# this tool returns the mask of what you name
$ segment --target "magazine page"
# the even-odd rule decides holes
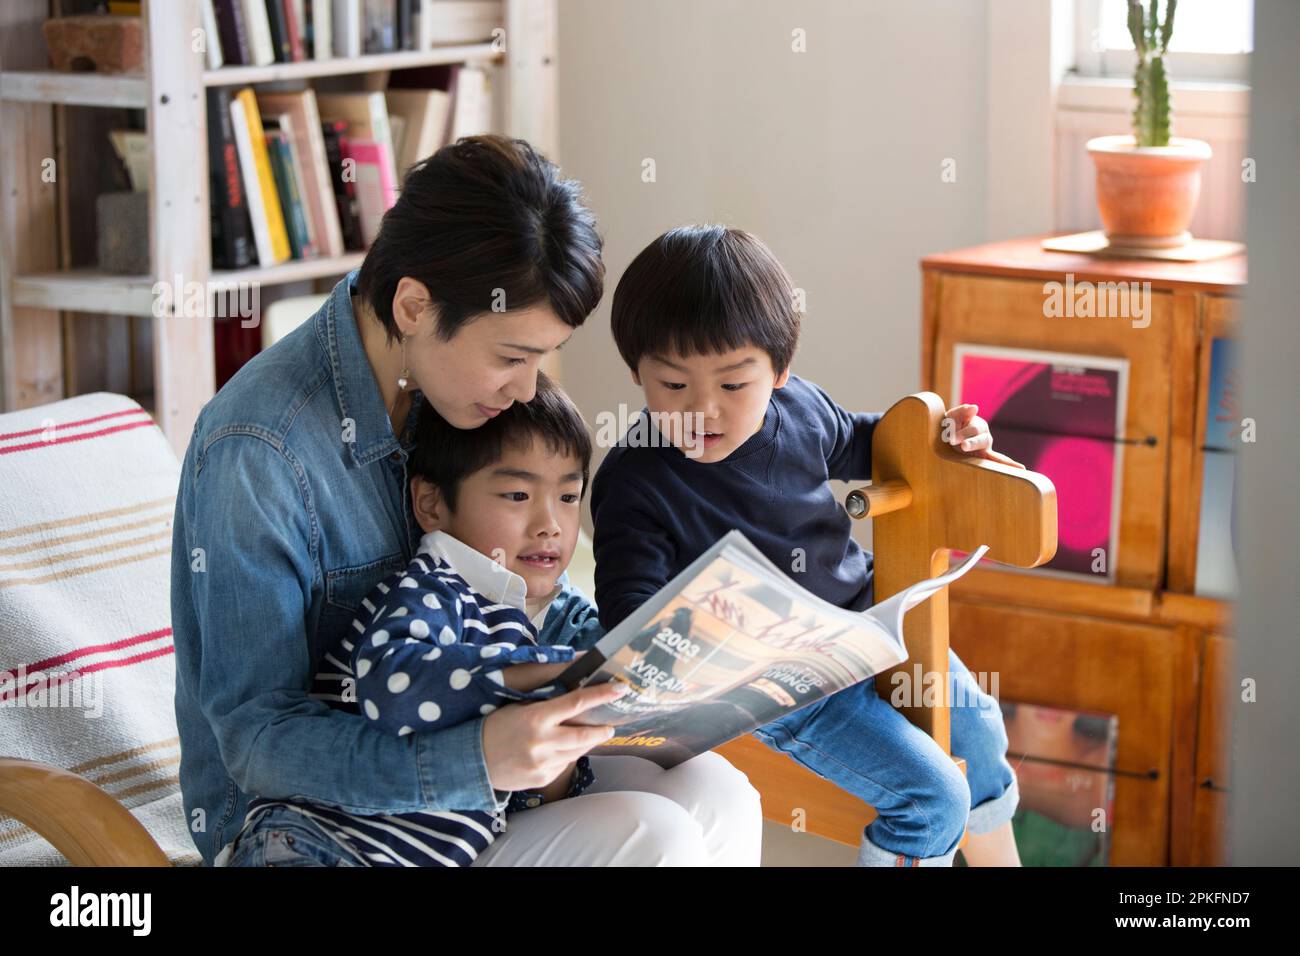
[[[867,609],[863,613],[873,618],[885,629],[902,640],[904,614],[927,599],[940,589],[959,579],[978,563],[989,550],[988,545],[981,545],[957,566],[940,576],[917,583]]]
[[[618,733],[591,753],[638,755],[669,767],[906,660],[907,652],[898,630],[892,632],[869,613],[846,611],[817,598],[776,569],[739,531],[732,531],[612,632],[559,679],[568,686],[619,679],[633,688],[624,697],[573,718],[572,723],[615,725]],[[937,583],[911,587],[887,614],[899,623],[905,610],[964,572],[965,565]]]

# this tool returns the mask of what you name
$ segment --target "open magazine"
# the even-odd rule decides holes
[[[903,614],[971,569],[989,549],[982,545],[961,564],[940,577],[921,581],[862,612],[843,610],[813,595],[773,564],[738,530],[731,530],[558,677],[567,689],[618,679],[632,688],[616,701],[590,709],[569,723],[617,726],[616,735],[590,752],[642,756],[668,768],[907,660],[903,634]]]

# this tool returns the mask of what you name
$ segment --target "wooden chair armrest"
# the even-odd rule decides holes
[[[124,807],[104,790],[76,774],[42,762],[0,757],[0,814],[14,817],[50,843],[75,866],[170,866],[167,857],[142,824]]]

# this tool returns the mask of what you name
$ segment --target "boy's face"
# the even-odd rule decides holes
[[[643,356],[632,378],[643,389],[650,412],[661,416],[662,428],[672,444],[697,461],[707,463],[722,461],[761,428],[773,390],[784,386],[790,373],[788,368],[778,376],[766,351],[752,346],[724,352],[684,356],[673,353]]]
[[[548,595],[572,558],[579,530],[582,465],[576,456],[551,454],[545,440],[537,437],[528,448],[507,445],[500,460],[464,478],[458,491],[455,512],[451,511],[435,486],[419,475],[412,479],[412,497],[415,514],[424,531],[442,530],[524,578],[530,599]]]

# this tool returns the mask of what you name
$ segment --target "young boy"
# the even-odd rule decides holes
[[[325,658],[311,695],[365,715],[385,731],[400,735],[449,727],[515,701],[548,699],[564,689],[549,682],[603,634],[590,601],[569,585],[565,571],[577,542],[580,502],[588,480],[591,446],[585,422],[568,397],[541,373],[533,401],[514,404],[490,422],[472,431],[453,428],[425,403],[418,418],[411,487],[413,512],[426,534],[409,566],[380,583],[366,598],[349,634]],[[288,807],[310,818],[338,843],[337,852],[321,854],[323,863],[339,858],[360,866],[468,866],[505,828],[505,819],[480,811],[422,812],[366,817],[319,804],[252,798],[240,837],[246,837],[269,810]],[[506,813],[580,794],[595,781],[585,754],[544,789],[513,792]],[[257,855],[235,849],[231,864]]]
[[[827,482],[871,479],[871,435],[882,414],[847,413],[818,386],[790,373],[800,327],[791,280],[769,249],[749,234],[715,225],[675,228],[654,241],[631,262],[613,294],[611,325],[617,347],[645,396],[647,409],[600,465],[593,486],[596,604],[603,627],[613,628],[726,532],[738,527],[767,557],[807,589],[837,606],[859,611],[873,604],[872,559],[850,535],[850,520]],[[1019,797],[1014,773],[1005,758],[1007,740],[996,701],[979,689],[955,654],[949,654],[957,701],[976,700],[978,707],[952,707],[952,753],[967,759],[969,781],[937,744],[876,693],[870,680],[815,702],[754,731],[759,739],[868,802],[880,814],[863,832],[859,865],[951,865],[964,827],[971,831],[965,850],[968,864],[1018,864],[1009,822]],[[948,410],[958,424],[951,442],[971,454],[991,448],[991,437],[973,405]]]

